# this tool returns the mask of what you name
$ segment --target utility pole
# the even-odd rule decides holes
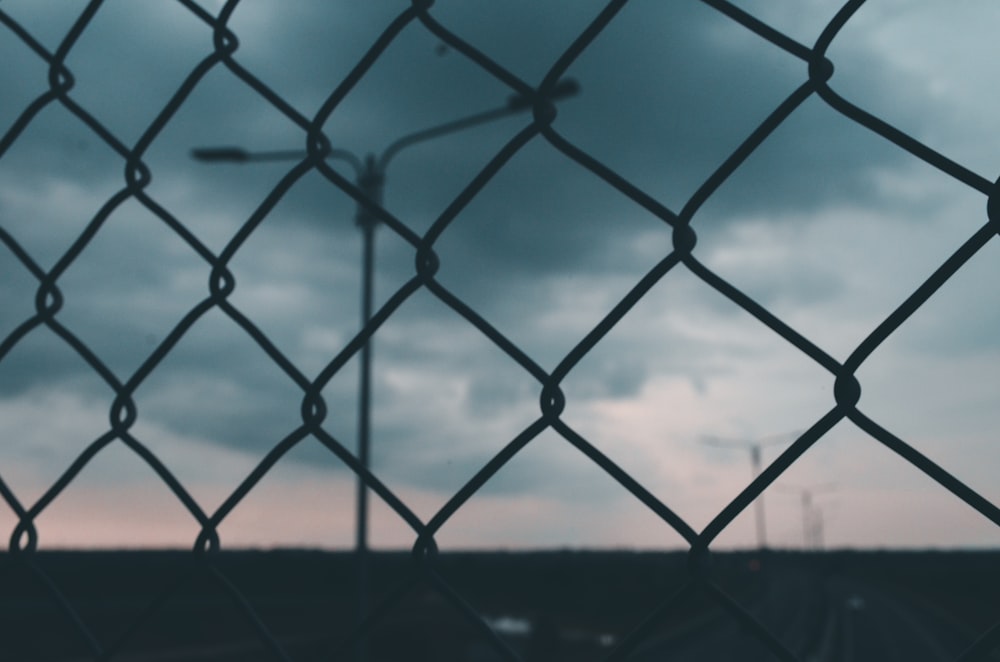
[[[774,485],[775,489],[782,492],[799,494],[802,514],[803,550],[820,550],[824,548],[823,518],[821,510],[814,503],[814,495],[824,492],[828,492],[836,489],[836,485],[829,483],[808,488],[781,484]]]
[[[405,135],[388,145],[379,155],[370,152],[363,161],[351,151],[330,148],[325,155],[325,159],[345,162],[354,170],[356,186],[368,200],[378,206],[382,204],[386,170],[389,163],[400,151],[413,145],[533,109],[534,98],[514,94],[502,106]],[[357,609],[359,625],[367,615],[369,594],[368,487],[360,473],[357,480],[356,525],[357,582],[358,586]],[[359,202],[354,220],[362,235],[361,329],[366,328],[371,320],[373,312],[374,254],[374,235],[379,218]],[[367,470],[370,463],[371,382],[372,339],[368,338],[360,350],[360,364],[358,410],[358,463]],[[308,150],[253,151],[231,146],[195,148],[191,150],[192,157],[203,162],[243,163],[265,161],[300,160],[308,156]],[[553,102],[579,94],[579,83],[568,77],[556,83],[546,99]],[[362,662],[367,656],[366,646],[363,640],[355,653],[355,661]]]
[[[782,444],[786,444],[797,437],[800,432],[794,432],[749,440],[729,438],[722,438],[715,436],[705,436],[700,439],[701,443],[718,448],[739,449],[747,450],[751,461],[752,479],[756,481],[762,470],[762,448]],[[755,500],[755,517],[757,544],[758,549],[762,550],[767,547],[767,540],[764,496],[762,492]]]

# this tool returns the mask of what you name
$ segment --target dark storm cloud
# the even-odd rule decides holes
[[[806,79],[806,65],[753,36],[707,7],[692,3],[631,3],[567,72],[581,82],[581,95],[561,101],[555,129],[677,211],[697,187],[781,100]],[[515,157],[454,220],[435,246],[443,263],[438,279],[550,369],[651,266],[671,250],[668,227],[538,138]],[[353,201],[313,172],[297,182],[230,263],[238,286],[230,299],[299,362],[304,327],[332,329],[341,345],[357,330],[357,245]],[[186,311],[207,295],[208,266],[158,220],[133,202],[115,211],[93,244],[60,281],[68,300],[61,318],[125,379]],[[191,162],[189,150],[197,145],[234,144],[253,149],[297,149],[305,134],[222,66],[215,67],[196,88],[144,155],[154,177],[146,192],[218,252],[294,163],[215,165]],[[297,391],[230,321],[199,323],[136,395],[147,414],[180,430],[239,447],[266,447],[296,422]],[[66,60],[78,80],[70,95],[129,146],[135,142],[195,65],[211,53],[211,31],[175,2],[152,10],[128,3],[107,4]],[[705,208],[705,233],[750,214],[786,218],[847,198],[872,200],[871,168],[894,168],[899,155],[811,100],[761,148]],[[453,49],[446,49],[418,23],[407,27],[323,126],[333,145],[363,156],[415,131],[505,103],[511,91]],[[0,204],[6,226],[49,267],[107,198],[123,186],[124,163],[74,117],[55,104],[41,114],[5,156]],[[242,43],[233,57],[309,118],[405,2],[356,7],[312,5],[292,12],[279,3],[239,5],[230,24]],[[549,3],[437,3],[432,15],[531,84],[536,84],[604,3],[577,3],[557,11]],[[388,168],[385,207],[422,234],[510,137],[531,120],[527,113],[402,151]],[[471,381],[459,413],[465,418],[507,411],[523,403],[530,378],[496,376],[509,361],[492,348],[478,364],[468,360],[482,349],[415,348],[413,336],[386,328],[375,337],[379,370],[400,366],[468,377]],[[640,347],[573,374],[579,397],[625,397],[639,391],[648,373]],[[413,248],[380,227],[377,280],[380,303],[413,274]],[[44,369],[5,362],[8,391],[90,370],[71,356]],[[44,88],[44,71],[31,54],[21,54],[28,67],[5,67],[0,82],[23,105]],[[754,275],[760,291],[806,299],[836,292],[836,283],[802,277],[789,288],[761,271]],[[389,388],[377,402],[388,447],[405,436],[407,403]],[[75,9],[38,15],[25,4],[15,5],[53,49]],[[347,368],[331,390],[341,394],[329,423],[345,436],[353,433],[347,393],[355,386]],[[574,321],[552,319],[577,307],[602,276],[615,277],[615,290]],[[420,309],[443,338],[465,323],[442,305]],[[50,204],[44,224],[16,198],[16,191],[35,191]],[[446,435],[423,433],[413,447],[431,458],[454,441]],[[875,62],[855,85],[879,94],[883,73]],[[256,285],[269,282],[305,292],[268,299]],[[310,378],[340,349],[331,347],[308,360]],[[93,194],[77,203],[58,187],[68,181]],[[291,270],[267,256],[279,252],[300,258]],[[235,403],[226,418],[213,413],[215,400]],[[204,380],[203,392],[182,386]],[[1,117],[17,115],[5,102]]]
[[[710,9],[696,5],[637,5],[627,7],[568,72],[583,84],[581,97],[565,101],[555,128],[675,209],[778,102],[805,78],[805,65],[744,32]],[[629,264],[628,251],[609,250],[632,233],[619,222],[625,214],[645,214],[626,201],[601,202],[579,191],[601,189],[605,199],[618,195],[537,140],[492,182],[442,240],[460,242],[459,272],[472,273],[464,263],[502,260],[520,275]],[[180,215],[192,200],[176,200],[179,187],[195,185],[200,203],[232,217],[233,227],[248,216],[282,172],[282,166],[208,166],[186,162],[189,147],[209,143],[236,143],[259,149],[295,148],[302,144],[302,134],[221,67],[209,74],[147,154],[154,175],[149,194]],[[361,154],[384,147],[394,137],[503,102],[509,92],[456,51],[437,55],[423,26],[410,25],[335,112],[326,128],[334,143]],[[74,50],[69,65],[82,67],[73,97],[124,136],[137,136],[194,64],[208,53],[208,31],[178,8],[164,12],[169,29],[160,34],[125,7],[103,10]],[[321,19],[314,11],[284,12],[247,6],[236,11],[231,27],[244,33],[236,59],[309,114],[347,71],[391,14],[391,5],[379,5],[377,13],[335,11]],[[865,169],[892,159],[866,146],[852,150],[858,132],[814,131],[815,123],[793,120],[791,129],[782,129],[721,193],[715,214],[814,207],[838,195],[870,194]],[[419,232],[428,225],[527,116],[412,148],[390,165],[386,205]],[[571,17],[528,2],[494,7],[489,22],[467,5],[439,3],[434,10],[444,24],[533,83],[597,10],[600,4],[575,6]],[[349,232],[349,223],[329,223],[331,207],[295,193],[288,194],[299,218],[312,218],[329,232]],[[338,192],[343,207],[332,216],[350,216],[352,203]],[[830,189],[819,196],[809,183]],[[412,259],[398,263],[412,274]],[[316,28],[326,19],[328,34]]]
[[[584,88],[581,96],[561,102],[556,129],[675,210],[782,99],[805,80],[805,65],[702,6],[630,5],[569,70]],[[488,306],[496,302],[496,280],[535,286],[539,277],[578,270],[642,273],[628,244],[638,231],[663,225],[537,138],[504,168],[450,226],[436,245],[443,260],[441,279]],[[844,119],[817,100],[810,100],[760,148],[705,207],[699,232],[757,213],[791,219],[845,199],[875,201],[880,193],[872,181],[875,171],[897,167],[906,158],[901,152]],[[481,145],[487,139],[497,149],[501,127],[508,138],[520,123],[515,119],[420,149],[394,163],[387,184],[387,205],[419,231],[439,213],[493,152]],[[571,20],[553,25],[540,8],[518,5],[519,19],[489,24],[498,33],[483,49],[514,70],[541,75],[542,51],[553,60],[558,54],[560,39],[547,40],[550,30],[560,33]],[[865,70],[867,78],[853,86],[879,93],[882,73],[876,62]],[[390,265],[413,273],[406,251],[389,259]],[[515,42],[526,46],[499,55],[502,44]],[[480,23],[468,33],[478,35],[484,31]],[[461,21],[441,19],[451,27]],[[663,248],[669,250],[666,228]],[[469,80],[483,77],[474,71]]]
[[[793,90],[806,81],[806,65],[701,4],[631,7],[587,50],[574,70],[592,93],[581,98],[580,116],[587,112],[604,121],[580,120],[580,128],[569,120],[578,107],[566,105],[567,136],[578,141],[677,212],[707,178]],[[848,196],[858,200],[871,200],[870,172],[903,162],[902,153],[883,147],[814,98],[798,109],[755,153],[722,188],[715,200],[715,215],[731,218],[737,214],[807,212]],[[855,81],[855,87],[877,92],[887,73],[867,52],[846,52],[845,61],[865,60],[864,79]]]

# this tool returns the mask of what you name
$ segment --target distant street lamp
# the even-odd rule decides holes
[[[798,494],[800,497],[802,512],[803,549],[821,550],[824,544],[822,511],[814,505],[813,498],[817,493],[833,491],[837,486],[829,483],[808,488],[775,483],[774,489],[785,492]]]
[[[370,152],[363,161],[351,151],[331,148],[325,155],[325,159],[336,159],[349,164],[354,171],[356,184],[366,199],[381,206],[386,169],[390,161],[402,150],[416,144],[532,109],[534,98],[517,94],[510,96],[505,105],[405,135],[392,143],[377,156]],[[379,219],[359,202],[354,220],[362,232],[362,258],[361,319],[362,329],[369,324],[372,312],[374,244],[374,231]],[[195,147],[190,155],[198,161],[214,163],[241,163],[271,161],[300,160],[308,155],[307,150],[252,151],[233,146]],[[369,465],[371,383],[370,379],[372,342],[370,338],[362,347],[360,361],[358,428],[358,461],[366,470]],[[367,609],[367,543],[368,529],[367,485],[359,475],[357,484],[356,549],[359,556],[359,614],[362,618]],[[575,79],[567,78],[558,82],[547,97],[550,102],[579,94],[579,85]]]
[[[706,445],[722,448],[749,450],[752,472],[752,479],[756,480],[762,469],[762,449],[769,446],[786,444],[798,436],[798,432],[770,436],[754,440],[747,440],[706,436],[702,437],[700,441]],[[757,547],[762,550],[767,546],[765,517],[764,496],[762,492],[755,500],[755,508]]]

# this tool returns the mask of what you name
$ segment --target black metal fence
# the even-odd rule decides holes
[[[717,168],[678,212],[671,209],[559,134],[555,100],[565,89],[572,64],[616,18],[626,1],[610,1],[551,66],[539,86],[532,86],[436,21],[431,0],[417,0],[400,11],[311,118],[303,114],[239,63],[239,37],[226,26],[239,2],[229,1],[215,15],[193,0],[177,0],[212,33],[215,47],[190,73],[138,140],[128,145],[74,98],[74,75],[64,62],[102,8],[101,0],[87,2],[53,52],[0,7],[4,36],[24,42],[48,73],[48,88],[26,105],[0,137],[0,159],[48,106],[61,106],[118,155],[125,166],[125,185],[106,202],[51,269],[45,270],[0,217],[0,241],[37,283],[34,313],[0,341],[0,379],[5,379],[3,357],[32,334],[52,332],[73,349],[115,393],[108,430],[90,444],[38,500],[28,504],[0,477],[0,494],[18,520],[10,535],[9,566],[27,569],[86,642],[91,660],[110,660],[171,593],[150,596],[150,605],[113,641],[101,641],[80,616],[58,581],[37,562],[38,518],[96,455],[112,444],[124,444],[148,464],[201,526],[191,557],[230,595],[275,659],[291,658],[214,559],[220,548],[217,527],[288,450],[308,438],[317,440],[362,479],[365,486],[413,528],[413,556],[404,580],[380,602],[370,605],[360,625],[346,639],[330,642],[330,656],[347,656],[419,580],[429,585],[471,623],[500,658],[519,659],[515,651],[438,571],[435,534],[500,468],[546,430],[554,431],[629,491],[689,544],[687,582],[668,597],[610,651],[608,659],[623,659],[651,633],[678,600],[698,591],[759,639],[780,660],[794,660],[797,656],[714,581],[707,569],[711,544],[730,523],[833,427],[846,419],[1000,527],[1000,509],[862,411],[858,370],[872,353],[1000,231],[1000,185],[939,153],[837,93],[830,83],[836,63],[827,58],[828,49],[864,2],[848,1],[831,19],[814,45],[804,45],[724,0],[704,0],[704,4],[802,64],[802,82]],[[841,362],[698,260],[696,215],[699,209],[769,136],[810,98],[816,98],[886,142],[983,195],[985,209],[981,226]],[[652,287],[678,269],[689,272],[748,313],[829,373],[833,394],[831,408],[806,430],[700,532],[560,417],[567,402],[560,384],[581,361]],[[672,233],[673,247],[550,372],[435,279],[440,263],[434,245],[461,211],[519,150],[532,141],[543,141],[662,221],[664,231]],[[538,382],[538,418],[489,460],[426,522],[367,467],[367,461],[323,428],[327,410],[322,391],[408,298],[422,289],[457,313]],[[421,235],[380,204],[376,164],[356,162],[357,182],[344,177],[328,163],[339,154],[323,131],[326,122],[401,32],[422,29],[510,90],[512,107],[530,107],[531,117]],[[377,223],[410,246],[415,265],[411,278],[366,318],[364,328],[311,380],[228,298],[238,286],[228,264],[282,196],[306,173],[316,173],[358,203],[362,224]],[[141,414],[132,395],[204,314],[216,309],[241,327],[301,389],[301,424],[281,440],[218,509],[209,513],[132,430]],[[208,73],[222,68],[274,107],[303,138],[308,149],[220,252],[215,252],[145,190],[153,174],[143,158]],[[197,253],[210,271],[209,295],[194,306],[125,381],[60,320],[60,278],[88,247],[112,212],[129,200],[143,206]],[[1000,623],[982,634],[959,659],[984,659],[1000,642]],[[247,153],[205,153],[209,158],[247,159]],[[0,476],[18,469],[2,466]]]

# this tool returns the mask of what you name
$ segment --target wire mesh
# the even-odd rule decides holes
[[[316,439],[362,480],[365,487],[404,520],[413,532],[412,562],[402,582],[377,604],[369,605],[364,618],[346,639],[329,642],[329,657],[349,657],[418,581],[426,582],[484,638],[501,659],[522,659],[438,569],[436,534],[507,463],[546,431],[555,432],[624,488],[685,540],[689,548],[688,582],[656,607],[606,658],[622,660],[643,643],[667,611],[693,592],[701,591],[781,660],[798,660],[786,644],[713,581],[707,569],[713,540],[838,423],[849,421],[1000,527],[1000,508],[859,409],[862,387],[856,375],[866,360],[1000,231],[1000,185],[952,160],[837,93],[831,85],[836,63],[828,58],[830,47],[864,2],[848,1],[827,24],[814,45],[805,45],[724,0],[703,0],[705,4],[759,39],[774,45],[803,68],[802,81],[716,169],[676,212],[559,133],[555,102],[575,62],[614,20],[626,1],[611,1],[549,67],[539,86],[531,85],[436,20],[432,1],[416,0],[391,21],[311,117],[303,113],[239,63],[240,40],[228,25],[239,3],[231,0],[214,14],[193,0],[177,0],[212,35],[214,47],[191,71],[133,144],[100,122],[75,97],[75,76],[66,63],[75,45],[104,8],[100,0],[88,2],[53,51],[1,8],[0,20],[6,33],[27,46],[48,73],[46,89],[24,107],[0,138],[0,159],[48,107],[62,107],[119,156],[125,167],[125,180],[49,270],[0,223],[0,241],[36,283],[33,312],[0,342],[0,361],[33,333],[53,332],[115,393],[107,427],[35,502],[26,504],[0,476],[0,495],[18,520],[8,543],[11,561],[29,570],[74,629],[94,660],[115,660],[119,650],[190,577],[213,583],[234,602],[274,660],[294,659],[214,559],[220,549],[219,526],[284,455],[305,439]],[[986,215],[981,226],[841,362],[698,259],[697,212],[750,155],[809,99],[817,99],[882,140],[985,197]],[[699,531],[561,417],[567,402],[561,385],[570,373],[656,284],[684,269],[753,317],[829,374],[834,404]],[[435,278],[441,264],[434,246],[463,210],[522,148],[540,140],[659,219],[674,245],[550,371]],[[472,475],[429,519],[423,519],[368,467],[368,462],[324,428],[327,411],[323,388],[367,347],[372,337],[417,292],[427,292],[459,315],[537,383],[540,414]],[[406,30],[423,30],[506,88],[514,98],[510,108],[530,107],[530,117],[422,234],[381,205],[379,169],[332,147],[323,127],[393,43]],[[375,310],[366,313],[364,327],[311,379],[229,298],[238,286],[229,264],[282,197],[309,172],[317,174],[358,203],[359,223],[370,233],[375,222],[409,246],[415,267],[409,279]],[[133,395],[187,334],[209,311],[218,311],[239,326],[301,391],[301,424],[281,439],[218,508],[207,511],[133,429],[141,415]],[[56,580],[35,559],[40,535],[36,522],[93,459],[112,444],[122,444],[145,461],[200,526],[188,566],[116,638],[101,638],[84,620]],[[304,140],[306,151],[219,252],[214,250],[145,190],[153,175],[144,158],[193,93],[215,70],[224,70],[273,108]],[[112,212],[130,200],[144,207],[199,256],[210,275],[208,295],[192,307],[128,378],[123,380],[58,315],[65,302],[59,280],[89,247]],[[984,659],[1000,641],[1000,623],[985,631],[958,660]],[[351,162],[358,176],[353,182],[330,165],[338,157]],[[232,152],[216,156],[246,160],[246,155]]]

